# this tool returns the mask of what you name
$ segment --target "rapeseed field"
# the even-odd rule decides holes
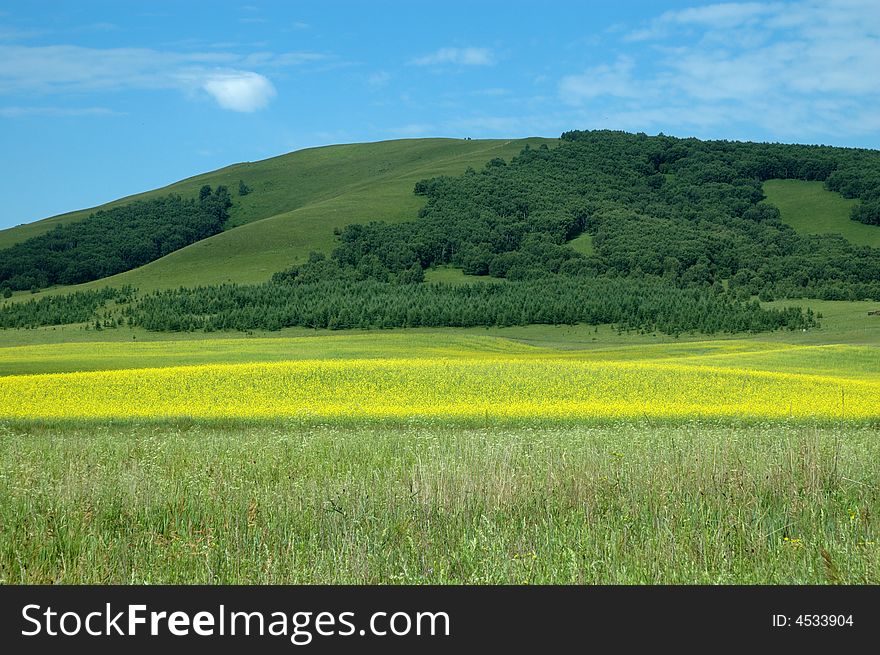
[[[348,358],[233,364],[214,364],[0,377],[0,419],[163,419],[184,417],[198,419],[422,419],[426,420],[467,419],[559,420],[570,421],[648,417],[663,419],[730,418],[880,419],[880,380],[701,364],[699,359],[676,364],[675,360],[582,360],[571,357],[482,356],[471,358]]]

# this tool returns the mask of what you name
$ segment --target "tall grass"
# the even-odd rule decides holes
[[[880,583],[877,515],[880,510],[880,444],[877,427],[772,423],[747,425],[618,423],[598,425],[528,427],[337,426],[156,424],[52,428],[30,424],[0,424],[0,582],[11,583]]]

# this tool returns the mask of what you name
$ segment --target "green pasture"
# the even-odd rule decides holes
[[[839,234],[854,244],[880,247],[880,227],[868,225],[850,219],[850,211],[857,201],[844,198],[838,193],[826,191],[822,182],[793,180],[767,180],[763,187],[767,202],[774,204],[780,209],[782,219],[802,234]]]
[[[173,425],[52,427],[0,425],[0,583],[131,583],[662,584],[877,584],[880,580],[878,536],[880,442],[876,428],[848,426],[822,428],[778,423],[745,427],[693,423],[673,426],[637,422],[602,426],[461,429],[452,427],[228,426]]]

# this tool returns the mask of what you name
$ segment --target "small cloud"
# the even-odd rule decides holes
[[[155,91],[169,89],[181,90],[192,99],[206,92],[223,108],[235,111],[250,112],[263,108],[275,97],[276,91],[271,81],[259,71],[299,66],[333,59],[328,54],[303,52],[277,53],[257,52],[245,56],[229,52],[174,52],[132,48],[98,49],[73,46],[51,46],[31,47],[0,44],[0,94],[19,93],[23,94],[82,93],[105,90],[117,91],[134,89]]]
[[[119,113],[109,109],[101,107],[73,108],[55,107],[30,107],[12,106],[10,107],[0,107],[0,117],[5,118],[46,117],[67,117],[90,116],[105,116],[120,115]]]
[[[308,23],[300,21],[294,21],[291,26],[295,29],[300,30],[306,30],[311,28],[311,25]]]
[[[490,97],[500,97],[509,95],[511,93],[509,89],[502,88],[496,87],[492,87],[494,88],[489,88],[477,90],[472,92],[471,95],[477,96]]]
[[[666,38],[678,27],[688,26],[716,30],[730,30],[744,25],[751,24],[758,20],[778,13],[784,7],[778,3],[740,2],[733,3],[722,3],[665,12],[644,27],[631,32],[624,37],[625,42],[638,42]]]
[[[410,61],[410,65],[421,66],[458,65],[463,66],[486,66],[495,64],[493,53],[490,49],[471,47],[464,48],[446,47],[421,57],[416,58]]]
[[[391,79],[391,75],[386,71],[379,71],[370,75],[367,80],[368,85],[372,88],[377,89],[387,86]]]
[[[278,94],[271,82],[264,76],[253,72],[241,71],[229,71],[209,74],[202,84],[202,88],[213,97],[222,108],[234,111],[250,113],[263,108]]]
[[[634,64],[632,59],[627,57],[620,57],[615,63],[598,65],[578,75],[571,75],[563,77],[559,85],[560,94],[565,101],[571,104],[579,104],[583,101],[605,95],[629,98],[638,97],[641,91],[632,76]]]
[[[693,24],[715,29],[729,29],[751,21],[756,18],[776,13],[785,9],[780,3],[753,2],[743,3],[720,3],[706,6],[689,8],[678,11],[668,12],[660,16],[660,20],[681,24]]]
[[[255,17],[251,18],[243,18],[239,19],[239,22],[245,24],[263,24],[268,22],[268,20],[264,18],[258,18]]]
[[[28,39],[39,36],[43,33],[35,30],[21,30],[0,26],[0,41],[16,41]]]

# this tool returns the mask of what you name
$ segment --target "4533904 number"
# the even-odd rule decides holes
[[[800,614],[793,618],[789,616],[781,614],[777,614],[773,616],[772,627],[852,627],[854,623],[853,614]]]

